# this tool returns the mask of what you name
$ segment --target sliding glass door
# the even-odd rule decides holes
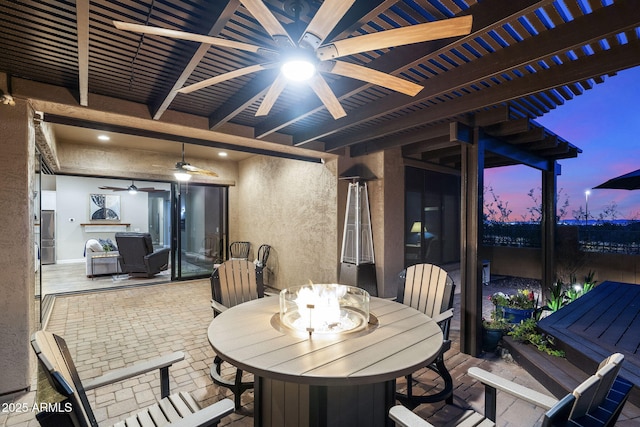
[[[445,264],[460,261],[460,178],[455,175],[451,175],[438,172],[407,167],[405,173],[405,266],[421,263]]]
[[[174,196],[172,209],[174,213],[173,217],[172,236],[174,249],[172,253],[172,280],[186,279],[210,276],[215,264],[219,263],[226,258],[227,236],[227,215],[228,191],[227,187],[188,183],[173,183],[173,190]]]

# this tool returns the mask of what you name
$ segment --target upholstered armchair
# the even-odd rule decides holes
[[[162,248],[154,251],[150,234],[149,233],[129,232],[115,233],[116,242],[119,250],[121,271],[132,276],[141,277],[151,277],[168,268],[170,248]]]

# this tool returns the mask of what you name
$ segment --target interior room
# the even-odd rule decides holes
[[[55,210],[57,241],[55,264],[59,265],[85,263],[85,243],[92,237],[114,240],[116,231],[150,232],[155,247],[171,247],[172,228],[179,230],[180,250],[171,257],[177,263],[177,254],[181,254],[181,275],[170,269],[166,272],[175,279],[210,275],[214,264],[228,257],[227,244],[233,240],[251,241],[253,248],[250,255],[255,258],[259,246],[265,242],[273,246],[272,265],[267,279],[273,286],[293,280],[329,280],[335,273],[335,262],[318,258],[317,271],[300,271],[291,265],[293,253],[300,260],[299,248],[309,243],[302,240],[292,243],[280,228],[309,221],[307,236],[317,242],[316,233],[327,235],[327,227],[336,227],[337,223],[327,222],[326,214],[332,210],[323,201],[333,200],[333,213],[337,208],[336,188],[337,180],[326,179],[331,173],[330,165],[317,161],[313,163],[184,144],[185,160],[208,171],[215,171],[216,177],[195,179],[180,185],[170,182],[175,163],[181,160],[182,143],[54,124],[51,133],[55,139],[56,152],[68,175],[40,175],[42,211]],[[99,220],[91,218],[90,195],[97,193],[107,195],[118,200],[120,211],[117,219]],[[289,217],[286,224],[281,221],[283,213],[303,205],[303,211]],[[146,190],[131,194],[127,190],[131,184]],[[210,264],[202,272],[195,269],[199,261]],[[225,193],[205,196],[198,193],[206,190]],[[172,197],[176,199],[175,218],[172,218]],[[262,224],[273,222],[277,218],[276,225],[265,229]],[[99,135],[110,137],[107,141],[100,141]],[[295,278],[300,274],[306,274],[306,278]],[[126,179],[115,178],[126,174]],[[250,206],[262,206],[258,210]],[[46,276],[47,264],[43,269]],[[283,192],[276,189],[290,189]]]
[[[155,249],[170,246],[170,219],[168,207],[170,200],[170,187],[168,183],[133,181],[87,177],[42,175],[41,180],[41,201],[42,210],[35,215],[36,232],[35,237],[40,253],[42,290],[36,289],[36,297],[52,293],[74,292],[108,286],[117,281],[120,270],[116,258],[109,260],[93,257],[93,253],[103,255],[109,252],[117,252],[116,247],[102,248],[103,244],[114,246],[116,231],[150,232]],[[117,206],[114,218],[95,219],[95,204],[92,204],[92,197],[98,194],[114,200],[108,203]],[[127,189],[136,183],[139,188],[153,188],[153,192],[139,191],[133,194]],[[101,242],[100,248],[91,248],[90,240]],[[104,189],[99,187],[121,188],[126,191]]]

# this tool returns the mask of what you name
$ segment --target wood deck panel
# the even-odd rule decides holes
[[[612,302],[605,313],[599,317],[598,321],[591,325],[589,329],[592,334],[615,346],[615,343],[619,341],[625,329],[620,326],[628,324],[633,319],[628,316],[636,316],[631,310],[624,310],[615,309],[616,304],[623,304],[629,296],[632,297],[633,289],[629,287],[618,287],[610,294],[606,298]]]
[[[634,384],[636,388],[640,388],[640,285],[615,282],[604,282],[574,302],[538,322],[540,329],[556,338],[563,346],[567,346],[593,363],[597,363],[612,353],[617,352],[624,354],[625,360],[622,370],[622,375]],[[578,366],[585,365],[579,361],[571,361]]]

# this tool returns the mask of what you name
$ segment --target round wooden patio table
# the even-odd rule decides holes
[[[224,360],[245,371],[253,373],[255,378],[254,413],[254,426],[394,426],[388,417],[388,411],[395,403],[395,379],[424,367],[437,356],[443,341],[443,335],[439,326],[430,318],[417,310],[393,301],[371,297],[370,311],[378,321],[378,325],[365,332],[345,334],[332,338],[292,334],[272,325],[272,317],[279,312],[279,298],[266,297],[235,306],[214,318],[208,329],[208,338],[215,352]]]

